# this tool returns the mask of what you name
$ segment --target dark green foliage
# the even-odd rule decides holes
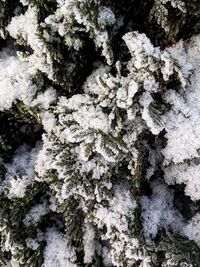
[[[118,135],[112,136],[112,132],[106,133],[98,129],[78,129],[79,125],[75,120],[76,112],[66,108],[63,115],[57,108],[57,103],[52,103],[48,111],[55,116],[55,127],[68,128],[76,125],[78,130],[74,129],[74,136],[80,141],[66,141],[66,136],[62,137],[62,141],[53,133],[48,135],[43,128],[42,119],[45,112],[39,105],[29,107],[17,99],[10,110],[0,111],[0,182],[4,181],[6,173],[6,163],[12,162],[14,153],[20,145],[26,144],[31,148],[35,147],[36,143],[47,138],[52,146],[47,148],[47,155],[52,157],[55,164],[50,163],[49,169],[40,180],[35,172],[37,180],[27,187],[25,196],[21,198],[9,198],[6,189],[0,194],[0,266],[4,266],[11,260],[12,254],[10,250],[5,250],[4,245],[8,237],[11,244],[18,246],[14,256],[20,263],[20,267],[41,267],[44,261],[43,253],[46,245],[44,238],[36,250],[27,247],[26,238],[36,238],[38,229],[45,234],[50,227],[58,229],[68,237],[68,245],[75,248],[77,259],[77,266],[94,267],[104,267],[103,259],[99,252],[103,246],[112,247],[112,242],[101,239],[100,232],[107,234],[108,230],[104,225],[101,230],[94,224],[95,239],[98,243],[98,249],[91,263],[84,263],[84,226],[86,218],[93,220],[94,213],[100,204],[107,209],[115,192],[113,188],[106,187],[103,182],[115,185],[123,184],[131,193],[137,205],[134,211],[134,218],[127,216],[129,238],[138,238],[140,244],[138,250],[148,256],[151,260],[150,267],[186,267],[200,267],[200,249],[194,242],[165,230],[159,232],[151,246],[146,242],[143,231],[140,200],[143,195],[151,195],[150,182],[159,179],[163,180],[163,160],[161,152],[166,142],[164,129],[159,135],[153,135],[148,128],[143,117],[141,121],[145,126],[132,145],[137,151],[137,158],[132,164],[131,169],[128,165],[133,156],[132,150],[125,152],[128,148],[123,136],[132,128],[136,126],[134,121],[127,125],[122,124],[128,119],[126,109],[117,106],[113,109],[108,107],[102,107],[103,114],[109,114],[114,113],[111,126],[113,133],[121,124],[123,126]],[[108,52],[113,52],[114,56],[110,72],[116,78],[118,74],[114,65],[119,59],[121,63],[121,75],[128,79],[128,62],[131,56],[122,38],[128,31],[136,31],[146,34],[155,46],[160,46],[161,50],[176,43],[181,38],[187,45],[187,39],[200,32],[200,1],[194,0],[185,2],[187,10],[186,14],[167,3],[169,31],[165,31],[150,12],[156,2],[152,0],[124,0],[74,1],[74,7],[78,9],[89,25],[76,21],[74,15],[67,22],[67,33],[72,40],[79,40],[83,44],[77,49],[65,43],[65,35],[61,36],[58,29],[53,29],[51,24],[45,24],[45,19],[56,12],[58,4],[55,0],[28,0],[28,6],[24,6],[18,1],[8,0],[0,1],[0,27],[1,31],[0,44],[1,49],[6,46],[10,47],[14,41],[16,50],[24,55],[24,59],[32,56],[35,52],[29,43],[21,37],[15,41],[10,35],[6,28],[13,17],[25,14],[29,7],[37,7],[37,37],[45,49],[41,55],[47,57],[44,51],[48,51],[52,69],[52,76],[41,68],[34,77],[32,82],[38,89],[36,96],[51,86],[57,91],[57,96],[65,96],[67,100],[77,94],[83,94],[83,84],[96,65],[107,64],[106,58],[101,54],[103,45],[97,45],[95,39],[98,33],[105,31],[108,36]],[[179,91],[181,82],[176,71],[171,75],[167,81],[163,80],[162,72],[158,69],[153,74],[159,85],[158,91],[150,94],[153,100],[149,106],[149,113],[157,125],[162,126],[162,116],[168,112],[171,107],[162,96],[170,89]],[[52,200],[66,183],[66,198],[56,207],[56,211],[51,210],[38,221],[36,225],[27,226],[23,224],[23,219],[31,208],[45,200],[50,205]],[[116,158],[115,162],[107,160],[105,173],[96,177],[93,169],[87,172],[84,168],[84,161],[79,159],[79,149],[83,139],[87,137],[86,147],[87,161],[104,166],[103,157],[100,152],[95,151],[95,141],[100,135],[101,141],[101,148],[109,158]],[[188,220],[200,209],[200,203],[188,199],[183,193],[183,189],[174,185],[175,195],[174,206],[182,213],[184,218]],[[103,6],[111,9],[119,21],[114,25],[101,26],[98,20],[98,15]],[[145,91],[141,83],[137,92],[134,97],[133,105],[136,111],[136,119],[142,116],[140,99]],[[150,152],[160,153],[160,161],[155,163],[155,172],[151,177],[147,177],[147,171],[150,166],[149,158]],[[90,97],[95,108],[100,108],[98,101],[98,96],[94,94]],[[126,263],[124,251],[119,258],[122,267],[131,266]],[[112,91],[100,76],[98,81],[102,87]],[[141,267],[142,262],[139,258],[131,267]],[[117,228],[113,227],[114,241],[118,238]],[[80,187],[87,196],[95,196],[86,199],[79,192]],[[107,196],[102,200],[98,200],[96,194],[97,188],[100,197]],[[168,259],[176,261],[173,265],[169,265]],[[113,91],[122,86],[116,83]],[[65,116],[69,119],[62,122],[61,116]],[[57,23],[62,23],[65,18],[63,16]],[[115,105],[116,100],[107,95]],[[75,187],[76,193],[70,194]],[[47,32],[51,38],[46,38]],[[58,168],[62,174],[60,178]],[[130,173],[133,168],[134,174]]]
[[[192,264],[192,266],[197,267],[199,266],[200,258],[200,254],[199,247],[192,241],[190,241],[180,236],[172,234],[168,232],[163,231],[160,236],[160,238],[157,244],[156,250],[159,256],[158,259],[160,263],[164,260],[166,260],[166,252],[169,256],[171,256],[175,263],[176,261],[177,263],[176,267],[177,266],[184,266],[184,262],[186,264]]]

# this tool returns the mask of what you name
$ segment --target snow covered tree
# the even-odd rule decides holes
[[[77,266],[96,267],[132,267],[199,267],[200,259],[200,131],[199,125],[200,113],[200,63],[200,4],[194,0],[189,3],[183,0],[129,0],[121,1],[99,0],[0,0],[0,183],[0,267],[73,267]]]

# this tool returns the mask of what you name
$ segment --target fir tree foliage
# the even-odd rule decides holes
[[[97,266],[146,267],[199,267],[200,259],[200,212],[199,153],[200,149],[199,130],[200,39],[199,32],[199,4],[194,0],[189,3],[183,0],[125,1],[93,0],[0,0],[0,201],[0,267],[71,267],[80,266],[93,267]],[[189,199],[188,204],[191,216],[184,216],[182,200],[178,198],[176,192],[180,190],[179,185],[184,186],[181,190],[182,198]],[[184,28],[191,27],[191,32],[185,32]],[[140,17],[148,16],[143,22]]]

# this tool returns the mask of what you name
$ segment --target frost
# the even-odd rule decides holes
[[[151,186],[153,193],[150,197],[144,196],[141,199],[142,213],[144,233],[145,237],[150,240],[153,238],[155,238],[159,230],[163,229],[172,229],[176,232],[180,232],[184,223],[183,219],[179,212],[174,209],[173,204],[173,190],[170,191],[165,184],[158,182],[152,182]]]
[[[49,16],[45,19],[45,23],[53,29],[58,32],[60,36],[64,36],[65,43],[68,47],[72,47],[76,50],[80,50],[83,45],[83,41],[77,36],[78,29],[75,25],[77,23],[83,26],[83,30],[86,32],[89,32],[90,37],[92,37],[95,43],[97,48],[101,48],[103,56],[105,56],[108,64],[111,65],[113,61],[113,55],[112,50],[109,43],[110,39],[106,26],[112,26],[116,21],[115,15],[113,14],[112,10],[106,7],[100,8],[98,2],[94,1],[89,2],[84,0],[72,1],[70,0],[65,2],[61,1],[57,1],[58,7],[54,14]],[[90,10],[91,14],[88,14],[84,11],[88,8],[92,8]]]
[[[38,84],[33,82],[36,75],[36,70],[34,71],[31,70],[30,63],[22,58],[13,51],[9,49],[4,49],[0,54],[0,111],[11,109],[13,103],[14,103],[18,100],[23,102],[26,106],[35,106],[40,105],[41,109],[48,109],[50,105],[54,102],[56,98],[56,94],[54,88],[47,88],[44,92],[40,92],[42,85],[42,80]],[[36,96],[37,91],[38,95]]]
[[[94,229],[91,224],[87,223],[86,224],[84,231],[83,241],[84,245],[84,253],[85,251],[84,259],[84,263],[91,263],[95,255],[95,233]]]
[[[185,227],[183,227],[182,231],[184,235],[185,235],[191,240],[195,241],[198,245],[199,247],[200,245],[200,214],[198,213],[195,215],[194,216]]]
[[[4,190],[8,192],[8,197],[10,198],[15,197],[19,198],[23,198],[25,195],[27,187],[33,183],[35,179],[35,169],[34,169],[37,156],[40,148],[40,144],[38,144],[38,146],[30,151],[29,147],[25,145],[20,146],[17,150],[13,159],[12,163],[8,164],[5,165],[6,171],[5,179],[2,182],[0,186],[1,192]]]
[[[102,111],[94,108],[95,107],[91,107],[83,106],[85,107],[81,107],[75,114],[74,112],[73,118],[80,126],[86,129],[91,129],[100,130],[106,133],[108,133],[110,129],[109,125],[108,118]]]
[[[103,26],[110,25],[111,25],[115,24],[116,20],[114,13],[108,8],[107,7],[103,7],[99,13],[98,19],[98,23]]]
[[[168,3],[174,8],[176,8],[180,10],[181,12],[186,13],[186,6],[184,1],[180,0],[156,0],[153,7],[151,11],[151,16],[156,18],[158,24],[167,32],[171,31],[170,30],[170,28],[168,18],[169,13],[168,10],[165,5]]]
[[[37,88],[38,87],[31,82],[32,76],[27,71],[28,65],[26,62],[22,62],[14,53],[7,49],[4,49],[0,54],[0,110],[11,109],[12,105],[16,100],[20,100],[29,106],[36,92]]]
[[[136,31],[125,33],[121,41],[128,49],[130,59],[124,62],[119,54],[119,60],[112,67],[113,59],[111,41],[120,22],[110,7],[101,6],[99,1],[61,0],[53,1],[57,4],[44,15],[41,22],[39,5],[31,4],[24,0],[20,1],[25,7],[9,21],[7,28],[8,35],[28,52],[15,53],[11,48],[0,51],[0,110],[13,113],[19,100],[27,109],[27,114],[35,115],[43,130],[42,141],[33,148],[24,145],[19,147],[9,164],[1,160],[3,174],[0,185],[2,195],[10,201],[24,201],[29,188],[35,182],[47,185],[47,192],[36,203],[28,202],[30,208],[18,219],[23,225],[26,236],[23,245],[13,242],[12,232],[7,230],[7,214],[0,223],[0,231],[4,238],[2,242],[4,251],[11,253],[11,258],[17,255],[18,246],[28,257],[27,248],[33,253],[39,253],[42,245],[46,241],[43,267],[56,267],[79,266],[79,252],[85,265],[97,264],[96,259],[100,257],[106,266],[131,266],[135,264],[148,267],[153,265],[152,252],[160,240],[155,238],[162,229],[183,235],[199,244],[199,215],[195,215],[189,223],[185,222],[182,215],[174,207],[174,191],[159,179],[163,178],[168,185],[185,184],[185,193],[194,201],[200,200],[199,166],[200,136],[199,117],[200,113],[199,94],[200,75],[199,56],[199,36],[193,38],[187,47],[183,41],[165,49],[154,47],[147,35]],[[73,61],[67,70],[73,72],[77,66],[76,60],[83,59],[86,47],[85,41],[89,38],[93,39],[96,49],[100,48],[108,63],[94,62],[93,69],[88,77],[85,77],[83,87],[69,92],[57,81],[55,69],[64,60],[68,62],[67,54],[72,55]],[[164,13],[164,22],[157,20],[166,28],[168,12],[165,3],[170,2],[173,7],[185,12],[185,8],[181,1],[156,0],[154,9],[159,7],[158,17]],[[151,195],[141,197],[143,183],[150,183],[152,191]],[[32,235],[41,227],[51,227],[56,225],[59,230],[54,228],[42,229],[41,237]],[[57,45],[63,48],[66,53],[60,54],[52,48]],[[138,215],[141,211],[142,225],[138,225]],[[169,255],[164,264],[171,264],[172,260]],[[52,86],[56,82],[62,87],[55,85],[57,92]],[[2,136],[0,141],[6,147]],[[22,264],[22,255],[18,263]],[[63,65],[63,73],[67,69]]]
[[[77,266],[75,263],[76,259],[76,255],[74,249],[67,246],[67,240],[61,232],[60,234],[57,230],[51,229],[50,228],[46,235],[46,240],[47,244],[44,251],[44,261],[43,266],[46,267],[53,267],[51,266],[58,267],[64,267],[68,266],[69,267],[73,267]]]
[[[49,142],[48,143],[47,138],[44,134],[43,136],[43,146],[41,150],[39,151],[38,156],[36,160],[35,169],[39,176],[40,177],[44,177],[47,171],[51,168],[51,164],[53,160],[53,157],[49,157],[51,156],[47,153]]]
[[[29,226],[33,224],[33,225],[37,224],[40,220],[42,216],[46,215],[49,211],[49,208],[47,207],[47,203],[43,202],[45,203],[39,204],[30,209],[30,211],[28,212],[23,220],[23,223],[27,226]]]
[[[48,109],[53,102],[55,102],[56,98],[56,93],[55,88],[54,90],[51,86],[50,88],[48,88],[42,93],[38,93],[37,97],[32,101],[31,105],[34,106],[40,105],[41,106],[46,110]]]
[[[169,90],[165,97],[168,102],[171,106],[171,110],[166,115],[163,119],[166,132],[167,144],[163,151],[165,167],[164,169],[165,173],[165,179],[167,183],[172,184],[178,183],[179,184],[186,183],[185,193],[190,196],[194,200],[200,200],[199,189],[199,180],[198,182],[199,164],[198,160],[199,158],[200,140],[199,113],[199,81],[200,74],[199,57],[200,53],[199,46],[199,36],[195,36],[191,41],[186,50],[181,43],[176,46],[169,49],[170,54],[179,62],[183,73],[186,77],[188,76],[191,82],[187,83],[185,91],[181,93]]]
[[[94,214],[95,218],[94,221],[98,228],[102,229],[105,228],[106,232],[102,235],[102,239],[109,240],[111,245],[111,249],[107,257],[110,258],[113,264],[117,266],[124,266],[120,262],[120,257],[124,257],[125,262],[134,263],[138,258],[136,251],[139,245],[137,239],[132,236],[130,231],[129,226],[127,219],[128,218],[133,221],[134,219],[134,212],[136,205],[129,192],[119,185],[114,188],[115,195],[110,202],[108,209],[97,205],[96,210]],[[125,255],[123,255],[123,252],[126,247]]]
[[[172,161],[175,163],[180,163],[187,159],[191,159],[198,156],[198,149],[200,148],[199,143],[200,139],[199,135],[200,131],[197,114],[189,112],[185,115],[188,109],[185,109],[184,113],[180,113],[176,114],[172,111],[167,115],[166,121],[165,128],[167,132],[166,136],[168,140],[167,146],[163,150],[163,154],[165,157],[165,161],[167,165]],[[179,101],[175,102],[174,100],[175,112],[177,112],[175,108],[179,105]],[[174,92],[173,94],[173,99],[176,99]]]
[[[185,163],[181,164],[175,165],[170,166],[165,169],[165,181],[169,184],[180,184],[184,183],[186,185],[185,190],[185,194],[191,197],[191,199],[195,201],[200,199],[200,181],[199,177],[200,171],[200,164],[196,164],[194,163],[190,164]]]
[[[20,15],[12,18],[11,22],[7,27],[8,32],[13,38],[17,39],[19,43],[21,42],[27,44],[33,49],[34,53],[27,56],[27,60],[29,61],[29,71],[34,73],[38,70],[47,74],[50,79],[54,80],[53,64],[53,60],[51,55],[46,44],[42,40],[39,36],[38,13],[37,7],[31,7],[29,6],[25,14]]]
[[[38,244],[37,240],[29,238],[28,239],[27,237],[26,242],[27,247],[32,249],[33,250],[37,250],[39,246],[39,242]]]
[[[54,114],[51,113],[47,111],[45,112],[41,115],[42,123],[43,126],[45,131],[47,132],[51,132],[54,128],[56,124],[56,120]]]
[[[102,65],[100,65],[90,74],[83,86],[83,88],[85,93],[91,95],[89,94],[94,95],[94,94],[101,95],[103,88],[99,86],[99,83],[97,77],[101,77],[106,74],[109,73],[110,67]]]
[[[25,6],[29,4],[30,3],[26,0],[20,0],[21,3]]]
[[[143,107],[142,116],[143,120],[144,120],[151,131],[154,135],[158,135],[163,129],[164,128],[163,124],[159,122],[160,123],[155,123],[155,122],[151,116],[149,108],[150,104],[153,102],[153,98],[151,96],[149,92],[145,92],[147,93],[144,93],[140,101],[140,103]]]
[[[142,55],[143,52],[148,55],[153,55],[154,53],[154,48],[147,36],[144,34],[137,34],[137,32],[128,32],[130,33],[126,33],[123,37],[123,41],[124,40],[132,56],[135,56],[137,61],[137,56]],[[140,64],[138,63],[135,65],[139,67]],[[134,39],[134,43],[133,41]]]

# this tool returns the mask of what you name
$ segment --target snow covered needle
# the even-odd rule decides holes
[[[199,267],[200,257],[200,215],[199,211],[200,189],[199,175],[200,169],[200,96],[200,35],[188,36],[181,27],[186,19],[188,26],[194,27],[192,34],[197,33],[196,12],[193,12],[195,0],[190,5],[181,1],[157,0],[153,1],[57,0],[0,0],[0,177],[0,266],[5,267],[171,267]],[[170,44],[172,35],[175,41],[173,46],[159,47],[163,42]],[[183,32],[189,41],[187,47],[181,39]]]

